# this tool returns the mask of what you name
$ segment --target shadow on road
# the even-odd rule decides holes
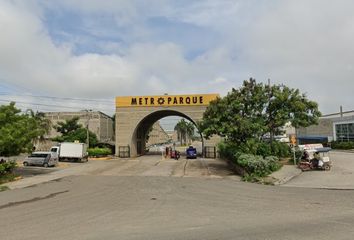
[[[23,178],[30,177],[38,175],[50,173],[59,170],[57,169],[52,168],[36,167],[29,166],[27,167],[19,167],[15,169],[14,173],[23,177]]]

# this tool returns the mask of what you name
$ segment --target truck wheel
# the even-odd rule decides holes
[[[48,168],[49,167],[48,163],[44,163],[43,166],[43,167]]]
[[[25,166],[28,166],[28,162],[23,162],[24,167]]]

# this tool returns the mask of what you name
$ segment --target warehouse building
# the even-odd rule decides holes
[[[113,127],[114,123],[111,117],[101,112],[97,111],[81,111],[77,112],[46,112],[45,114],[46,118],[50,120],[52,125],[51,131],[45,138],[53,138],[61,135],[53,127],[59,122],[64,122],[65,120],[69,120],[75,117],[79,117],[78,123],[85,127],[86,129],[87,125],[90,131],[96,134],[98,141],[104,143],[109,143],[114,145],[114,132]]]
[[[158,121],[154,123],[151,130],[148,135],[148,140],[146,144],[146,147],[157,144],[163,144],[169,142],[171,139],[169,135],[167,133],[161,126],[159,121]]]
[[[315,125],[304,128],[300,128],[296,129],[296,133],[300,144],[303,143],[316,143],[321,142],[323,143],[335,141],[354,141],[354,110],[352,111],[342,112],[331,114],[325,115],[320,118],[318,125]]]

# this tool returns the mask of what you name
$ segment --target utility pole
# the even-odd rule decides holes
[[[87,113],[87,117],[86,132],[87,138],[86,140],[87,148],[89,148],[89,124],[90,116],[90,112],[92,112],[92,110],[85,110]]]
[[[268,94],[269,104],[270,104],[272,96],[271,81],[269,77],[268,80],[268,92],[269,90]],[[269,132],[270,142],[273,143],[273,141],[274,137],[272,132]],[[270,112],[269,114],[271,114]]]

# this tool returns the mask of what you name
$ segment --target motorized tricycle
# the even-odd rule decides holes
[[[302,158],[299,163],[298,166],[302,171],[317,170],[323,170],[327,171],[331,169],[332,164],[330,160],[329,153],[331,149],[326,147],[324,148],[320,148],[308,150],[304,150],[304,152]]]
[[[176,150],[171,150],[170,158],[173,159],[178,160],[180,157],[180,152]]]

